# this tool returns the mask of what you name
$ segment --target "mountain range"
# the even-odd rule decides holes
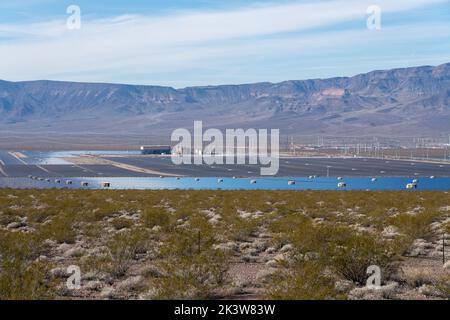
[[[326,79],[294,80],[277,83],[264,82],[251,84],[192,87],[177,89],[169,87],[156,86],[48,81],[32,81],[18,82],[0,81],[0,132],[37,134],[61,132],[79,134],[102,134],[113,133],[119,135],[130,134],[156,136],[166,136],[175,128],[192,126],[194,120],[203,120],[205,127],[232,128],[280,128],[282,134],[305,135],[322,134],[326,135],[367,136],[371,135],[390,136],[435,136],[450,133],[450,63],[437,66],[426,66],[376,71],[349,77],[339,77]]]

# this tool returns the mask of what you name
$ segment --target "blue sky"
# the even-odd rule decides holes
[[[23,0],[15,2],[0,2],[0,79],[16,81],[42,79],[163,85],[178,87],[201,85],[230,84],[266,81],[277,82],[285,80],[348,76],[373,70],[422,65],[436,65],[450,61],[450,0],[390,0],[256,1],[232,0],[223,1],[201,0],[96,0]],[[381,10],[381,30],[368,30],[366,22],[368,15],[366,11],[370,5],[378,5]],[[68,15],[65,9],[73,4],[81,8],[81,29],[69,30],[66,25]]]

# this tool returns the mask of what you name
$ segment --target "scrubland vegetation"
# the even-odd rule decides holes
[[[443,244],[448,246],[446,259],[450,261],[450,194],[441,192],[398,192],[268,191],[136,191],[18,190],[0,189],[0,299],[218,299],[222,298],[307,299],[450,299],[450,264],[443,265]],[[382,286],[378,289],[366,288],[367,268],[372,265],[378,265],[382,271]],[[81,289],[71,289],[66,286],[69,265],[78,265],[81,271]]]

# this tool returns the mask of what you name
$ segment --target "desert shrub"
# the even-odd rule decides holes
[[[224,283],[227,266],[225,255],[221,252],[217,250],[215,251],[205,251],[190,257],[182,256],[172,257],[162,261],[158,264],[159,269],[163,271],[163,276],[155,279],[154,284],[157,291],[155,298],[162,299],[206,299],[211,298],[213,291]]]
[[[8,212],[3,212],[1,213],[0,214],[0,225],[1,225],[6,227],[9,223],[16,222],[20,221],[20,217],[17,216]]]
[[[96,208],[83,212],[82,220],[86,222],[92,222],[92,223],[100,221],[111,215],[116,213],[119,211],[119,207],[109,204],[103,204]]]
[[[80,266],[81,270],[84,272],[111,272],[112,268],[112,260],[111,255],[107,252],[102,252],[95,255],[87,255],[77,262]]]
[[[437,282],[436,287],[436,289],[440,292],[442,297],[446,299],[450,299],[450,275],[448,274],[445,276]]]
[[[442,231],[447,234],[450,234],[450,222],[445,222],[447,223],[444,223],[442,227]]]
[[[84,224],[82,228],[83,235],[91,239],[96,239],[100,238],[103,232],[103,229],[101,225],[96,223],[86,223],[88,224]]]
[[[283,300],[317,300],[341,298],[335,290],[334,281],[331,277],[324,275],[324,266],[317,262],[311,261],[297,260],[288,266],[284,266],[276,273],[272,276],[270,282],[267,287],[265,294],[268,299]]]
[[[171,235],[161,252],[162,258],[157,265],[159,270],[162,272],[162,276],[154,280],[154,285],[157,292],[155,298],[162,299],[206,299],[211,297],[214,290],[224,283],[228,266],[228,258],[222,251],[213,249],[214,240],[211,235],[205,234],[200,238],[198,238],[198,233],[184,230],[175,235]]]
[[[41,227],[40,234],[43,239],[52,239],[60,243],[74,243],[76,236],[76,231],[72,228],[73,222],[73,216],[61,213],[60,215],[55,217],[51,222]]]
[[[52,211],[46,208],[44,209],[37,209],[27,210],[27,213],[28,221],[37,223],[41,223],[45,221],[48,218],[52,216]]]
[[[390,223],[395,226],[399,228],[400,232],[408,236],[411,240],[425,237],[429,234],[430,230],[430,225],[433,220],[437,215],[437,213],[433,211],[428,210],[414,215],[408,214],[400,214],[390,219]]]
[[[51,290],[52,284],[48,277],[49,264],[37,261],[38,256],[39,258],[41,248],[37,239],[34,235],[26,234],[17,232],[13,233],[0,233],[0,299],[43,299],[52,297]]]
[[[4,264],[2,272],[0,275],[0,299],[5,300],[24,300],[49,299],[53,296],[52,287],[52,283],[49,279],[48,274],[49,269],[47,264],[42,262],[33,262],[28,264],[18,261],[13,262],[9,262]]]
[[[367,273],[367,268],[372,265],[376,265],[381,268],[384,275],[392,273],[392,264],[395,251],[390,248],[388,244],[384,242],[380,239],[374,236],[365,234],[354,234],[348,232],[346,234],[341,232],[341,237],[337,238],[327,249],[327,257],[334,269],[346,279],[361,284],[365,284],[368,277]]]
[[[258,229],[262,221],[261,217],[255,218],[250,217],[248,218],[242,218],[238,216],[235,216],[231,219],[226,220],[229,225],[229,231],[230,235],[229,236],[231,240],[238,241],[245,241],[249,237],[253,235]]]
[[[315,251],[317,242],[315,238],[319,235],[313,224],[311,219],[307,217],[294,213],[282,217],[284,218],[279,219],[270,224],[270,229],[274,235],[274,240],[279,247],[283,246],[285,244],[290,243],[294,245],[296,251],[300,253],[305,253],[311,251]]]
[[[411,267],[405,266],[407,267],[402,268],[403,276],[406,283],[412,287],[415,288],[421,287],[423,285],[429,284],[433,284],[435,280],[435,276],[431,271],[431,270],[427,268],[417,267]]]
[[[273,231],[277,233],[275,238],[279,245],[290,243],[294,245],[294,255],[301,256],[314,253],[315,259],[341,276],[347,279],[361,284],[365,283],[368,276],[366,273],[367,269],[370,265],[378,265],[385,272],[392,272],[391,267],[391,263],[396,252],[396,250],[379,238],[373,235],[360,233],[349,227],[331,224],[314,224],[308,217],[293,214],[273,223],[271,227]]]
[[[165,228],[169,226],[171,221],[171,217],[169,212],[163,208],[151,207],[153,208],[148,208],[143,211],[142,217],[146,226],[151,228],[155,226],[159,226]]]
[[[147,252],[149,245],[150,239],[146,231],[141,229],[132,229],[116,234],[107,244],[108,249],[109,247],[111,262],[108,270],[114,277],[119,277],[124,275],[138,254]]]
[[[129,228],[133,225],[133,221],[130,219],[122,217],[120,217],[112,220],[111,223],[116,230],[120,230],[125,228]]]

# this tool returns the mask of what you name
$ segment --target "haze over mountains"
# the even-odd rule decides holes
[[[427,66],[371,72],[350,77],[236,85],[227,85],[176,89],[168,87],[133,85],[44,81],[18,82],[0,81],[0,131],[9,134],[19,133],[48,134],[59,132],[78,134],[83,133],[165,136],[169,139],[172,129],[182,127],[191,128],[194,120],[203,120],[206,127],[233,128],[280,128],[282,134],[310,135],[315,134],[337,135],[424,136],[436,136],[450,133],[450,63],[435,67]]]

